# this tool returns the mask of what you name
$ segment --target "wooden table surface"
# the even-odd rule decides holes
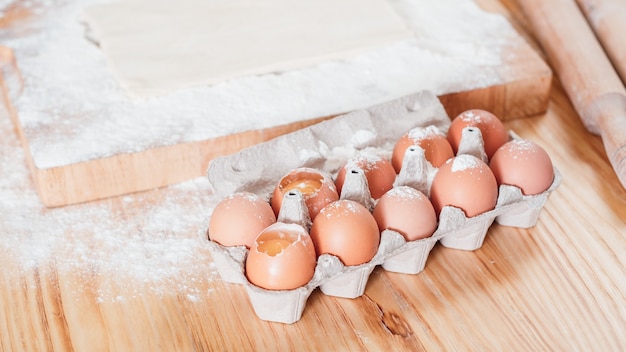
[[[574,111],[559,82],[554,79],[548,113],[539,116],[506,122],[506,126],[524,138],[533,140],[545,147],[563,176],[562,184],[549,198],[537,225],[530,229],[509,228],[493,224],[482,248],[471,253],[435,246],[422,273],[415,275],[393,274],[378,268],[372,273],[364,296],[354,299],[331,298],[316,290],[309,299],[301,320],[290,325],[261,321],[255,316],[243,286],[223,283],[219,278],[206,248],[202,248],[183,264],[189,267],[173,271],[178,277],[163,281],[157,289],[149,283],[128,284],[110,273],[97,267],[66,271],[70,258],[59,257],[26,265],[5,246],[0,249],[0,349],[5,351],[66,350],[178,351],[199,350],[410,350],[625,351],[626,345],[626,191],[622,188],[607,159],[600,138],[589,134]],[[189,197],[194,194],[203,200],[189,198],[187,202],[203,204],[198,209],[209,209],[216,203],[207,190],[193,183],[185,188],[164,189],[101,201],[120,219],[135,219],[137,210],[130,203],[145,210],[170,198],[173,193]],[[3,137],[0,146],[0,166],[17,168],[16,163],[6,162],[13,155],[24,158],[16,137]],[[502,9],[518,30],[525,34],[526,24],[515,2],[502,0]],[[73,240],[98,229],[101,213],[93,212],[84,222],[93,226],[74,226]],[[0,242],[21,243],[3,228],[15,228],[0,221]],[[200,244],[204,222],[188,234]],[[2,133],[11,133],[7,117],[0,114]],[[22,182],[25,194],[35,198],[32,184]],[[4,180],[19,172],[3,168],[0,175]],[[85,257],[97,256],[97,246],[83,251]],[[31,215],[45,216],[45,209]],[[10,187],[8,180],[1,186]],[[151,287],[142,291],[143,284]]]

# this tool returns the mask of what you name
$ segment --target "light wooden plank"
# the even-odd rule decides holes
[[[536,227],[524,230],[493,225],[482,248],[473,252],[458,251],[436,246],[429,257],[425,271],[417,275],[392,274],[377,268],[371,276],[364,296],[353,300],[332,298],[315,291],[308,301],[301,320],[291,325],[264,322],[256,318],[243,287],[224,283],[214,275],[210,255],[198,255],[193,262],[204,267],[189,266],[192,276],[204,278],[191,281],[184,275],[166,282],[161,295],[145,288],[140,283],[123,281],[98,267],[69,270],[61,265],[63,251],[54,252],[56,260],[50,259],[24,265],[23,258],[12,256],[10,251],[0,251],[0,350],[87,350],[176,349],[181,351],[206,350],[392,350],[396,351],[433,350],[574,350],[619,351],[626,350],[626,265],[626,194],[605,155],[601,139],[585,130],[558,80],[551,84],[548,112],[530,118],[510,120],[504,124],[524,138],[541,143],[563,175],[562,184],[550,197]],[[150,225],[137,212],[158,209],[164,199],[170,202],[166,189],[141,193],[130,197],[132,203],[118,197],[95,203],[110,205],[117,215],[119,229],[129,238]],[[64,224],[64,237],[82,240],[91,250],[107,250],[78,224]],[[21,157],[23,149],[13,137],[0,140],[0,155],[4,160],[10,156]],[[33,209],[31,218],[9,218],[10,214],[0,214],[0,225],[17,221],[27,222],[41,215],[41,209]],[[31,233],[8,233],[0,226],[0,239],[5,243],[21,237],[25,242]],[[192,202],[211,196],[198,190],[196,199],[174,200],[182,209],[195,209]],[[35,185],[15,180],[5,186],[27,188]],[[520,16],[514,4],[503,1],[513,16]],[[100,299],[102,290],[112,297],[119,293],[120,300]],[[54,233],[54,228],[38,234],[42,240]],[[12,170],[2,169],[1,177],[10,177]],[[182,286],[193,288],[194,295],[185,294]],[[99,219],[84,218],[97,228]],[[85,205],[72,208],[80,214]]]

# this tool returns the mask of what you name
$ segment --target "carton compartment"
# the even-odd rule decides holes
[[[392,230],[382,230],[380,244],[377,253],[369,262],[354,266],[345,266],[337,257],[327,254],[319,255],[314,276],[308,284],[295,290],[273,291],[260,288],[248,282],[244,271],[247,249],[243,247],[226,247],[209,240],[211,253],[221,276],[226,283],[244,284],[256,314],[260,319],[290,324],[300,320],[308,298],[317,287],[325,295],[346,298],[356,298],[363,295],[370,275],[377,265],[388,271],[407,274],[417,274],[424,270],[430,252],[437,242],[446,247],[462,250],[475,250],[481,247],[493,221],[505,226],[528,228],[535,226],[541,211],[551,192],[561,183],[561,174],[554,168],[554,179],[549,189],[539,195],[525,196],[518,187],[503,185],[499,187],[497,203],[494,209],[470,218],[459,208],[445,206],[440,213],[438,227],[432,236],[419,240],[407,242],[401,234]],[[390,156],[396,141],[405,133],[415,127],[433,126],[446,134],[451,121],[433,92],[423,91],[393,101],[349,113],[245,149],[237,153],[215,159],[209,165],[207,175],[217,197],[222,198],[237,192],[253,192],[269,200],[276,184],[284,175],[295,168],[308,167],[335,175],[346,161],[361,151],[374,148],[381,154]],[[415,148],[405,158],[401,171],[393,186],[407,185],[416,188],[428,196],[433,177],[438,170],[424,159],[423,149]],[[280,221],[298,223],[309,229],[311,221],[301,199],[295,193],[290,200],[286,199],[278,217]],[[353,182],[350,188],[342,190],[341,197],[358,201],[371,210],[375,202],[360,182]],[[471,143],[464,147],[463,152],[485,159],[482,139],[468,138]],[[510,139],[520,138],[510,131]]]

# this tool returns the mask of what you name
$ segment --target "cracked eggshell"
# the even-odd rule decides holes
[[[250,192],[238,192],[224,198],[217,204],[209,220],[208,235],[211,240],[225,246],[245,246],[247,249],[251,247],[257,235],[268,226],[276,222],[276,217],[269,203],[259,196]]]
[[[293,190],[298,190],[304,198],[309,214],[310,219],[313,220],[324,206],[339,199],[338,192],[330,174],[313,168],[304,167],[300,167],[292,170],[287,174],[283,176],[275,187],[270,201],[276,215],[278,215],[282,204],[283,198],[286,194]]]
[[[259,287],[269,290],[291,290],[306,285],[313,277],[315,270],[317,258],[313,243],[306,230],[302,226],[295,224],[288,224],[279,222],[268,227],[257,236],[246,258],[245,269],[246,276],[251,283]]]

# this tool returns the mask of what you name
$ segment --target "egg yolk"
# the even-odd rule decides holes
[[[285,249],[294,243],[295,239],[289,234],[283,232],[275,231],[270,231],[265,233],[257,239],[257,251],[264,253],[270,256],[275,256],[281,253]]]
[[[322,176],[317,174],[309,173],[305,172],[303,173],[299,173],[286,178],[281,185],[282,189],[286,193],[292,190],[296,190],[300,191],[304,195],[310,195],[316,193],[322,186]]]

